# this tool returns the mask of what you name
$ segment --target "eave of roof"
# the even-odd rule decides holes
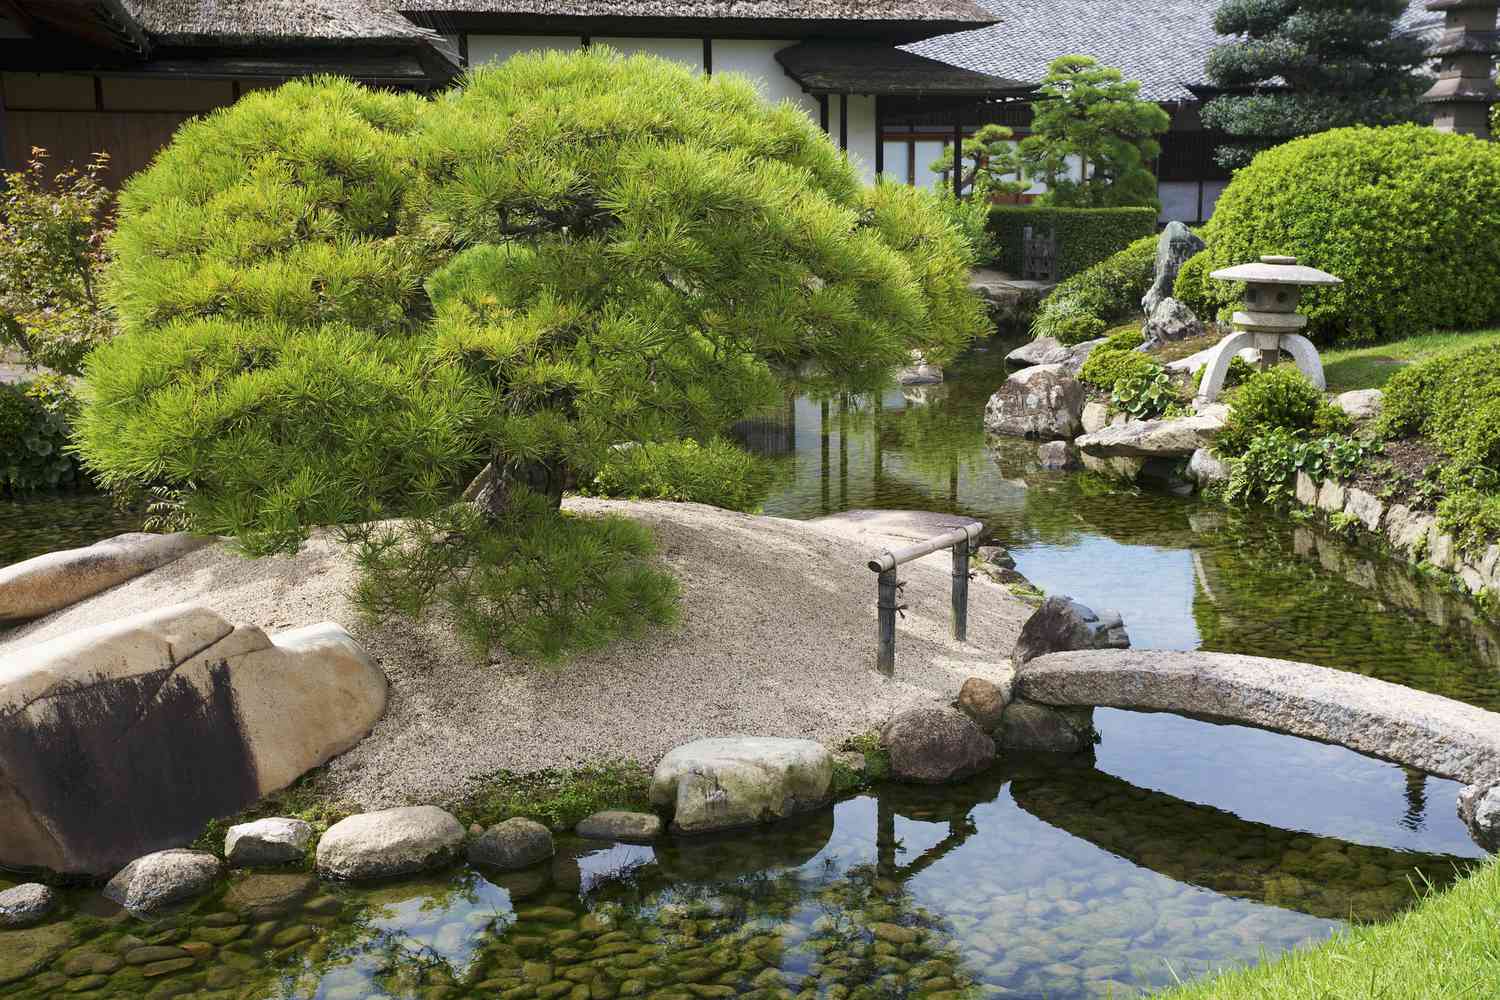
[[[864,94],[921,97],[959,97],[996,98],[1025,95],[1035,90],[1035,85],[960,68],[899,49],[861,43],[810,41],[778,51],[775,57],[791,78],[810,94]]]

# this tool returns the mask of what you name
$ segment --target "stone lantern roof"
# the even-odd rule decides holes
[[[1212,279],[1227,281],[1240,281],[1259,284],[1278,284],[1304,286],[1334,286],[1342,284],[1342,279],[1313,267],[1299,264],[1294,256],[1264,255],[1258,262],[1243,264],[1217,270],[1209,274]]]

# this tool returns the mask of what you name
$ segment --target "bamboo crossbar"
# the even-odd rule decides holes
[[[894,551],[885,550],[868,561],[868,568],[878,574],[878,633],[877,670],[889,676],[894,674],[895,654],[895,623],[897,614],[905,607],[899,603],[899,590],[905,584],[897,578],[897,566],[946,548],[952,551],[952,574],[951,597],[953,638],[960,642],[966,641],[970,549],[983,529],[981,525],[973,524],[959,527],[923,542]]]

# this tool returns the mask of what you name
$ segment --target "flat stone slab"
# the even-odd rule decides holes
[[[0,569],[0,621],[16,621],[40,617],[167,564],[213,541],[208,537],[185,534],[125,533],[89,546],[51,552]]]
[[[817,742],[801,739],[739,736],[701,739],[669,751],[656,768],[650,790],[652,805],[673,812],[673,828],[680,833],[701,833],[773,822],[822,805],[827,800],[832,778],[832,758],[827,749]]]
[[[1353,673],[1296,662],[1224,653],[1141,650],[1091,650],[1050,654],[1031,661],[1017,671],[1017,696],[1031,702],[1066,707],[1108,707],[1144,711],[1161,711],[1238,724],[1344,746],[1364,754],[1470,784],[1500,780],[1500,715],[1446,698]]]
[[[1097,457],[1147,457],[1170,456],[1188,457],[1198,450],[1210,446],[1226,422],[1218,411],[1168,420],[1133,421],[1109,426],[1077,438],[1075,444],[1085,454]]]

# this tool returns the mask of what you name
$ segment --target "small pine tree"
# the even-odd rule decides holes
[[[1012,130],[1001,125],[991,124],[984,126],[963,142],[961,187],[977,200],[992,201],[997,197],[1014,196],[1024,191],[1028,185],[1020,179],[1021,165]],[[954,147],[946,145],[940,157],[928,169],[943,176],[938,185],[943,192],[951,190]]]
[[[1049,191],[1039,200],[1046,204],[1075,207],[1158,206],[1156,182],[1149,165],[1161,152],[1155,136],[1169,129],[1171,119],[1157,104],[1140,99],[1138,81],[1125,81],[1119,70],[1101,65],[1092,57],[1072,55],[1053,60],[1033,104],[1032,134],[1021,142],[1021,157],[1029,176],[1045,182]]]
[[[1215,31],[1235,39],[1213,49],[1206,66],[1210,83],[1227,92],[1206,103],[1201,114],[1205,124],[1234,138],[1216,150],[1216,159],[1228,169],[1243,166],[1259,151],[1298,136],[1351,125],[1390,125],[1421,119],[1420,97],[1432,82],[1419,71],[1428,59],[1421,39],[1397,32],[1398,21],[1408,7],[1407,0],[1226,0],[1215,14]]]
[[[179,526],[237,537],[254,552],[295,548],[315,525],[341,525],[363,544],[363,604],[374,613],[414,612],[443,596],[470,637],[548,656],[617,634],[633,613],[661,621],[671,588],[637,569],[647,550],[632,533],[559,516],[562,492],[599,471],[622,444],[710,439],[784,390],[791,373],[857,389],[881,383],[916,350],[940,364],[985,328],[984,312],[966,285],[973,252],[929,193],[894,184],[868,187],[811,120],[791,106],[767,106],[749,82],[721,74],[708,79],[666,62],[594,48],[585,53],[524,56],[470,74],[462,88],[430,101],[327,79],[295,82],[189,124],[122,196],[109,289],[124,332],[90,358],[77,440],[87,463],[110,488],[151,493]],[[426,518],[408,530],[359,527],[396,516]],[[454,515],[460,495],[486,516]],[[721,471],[737,467],[706,448]]]

